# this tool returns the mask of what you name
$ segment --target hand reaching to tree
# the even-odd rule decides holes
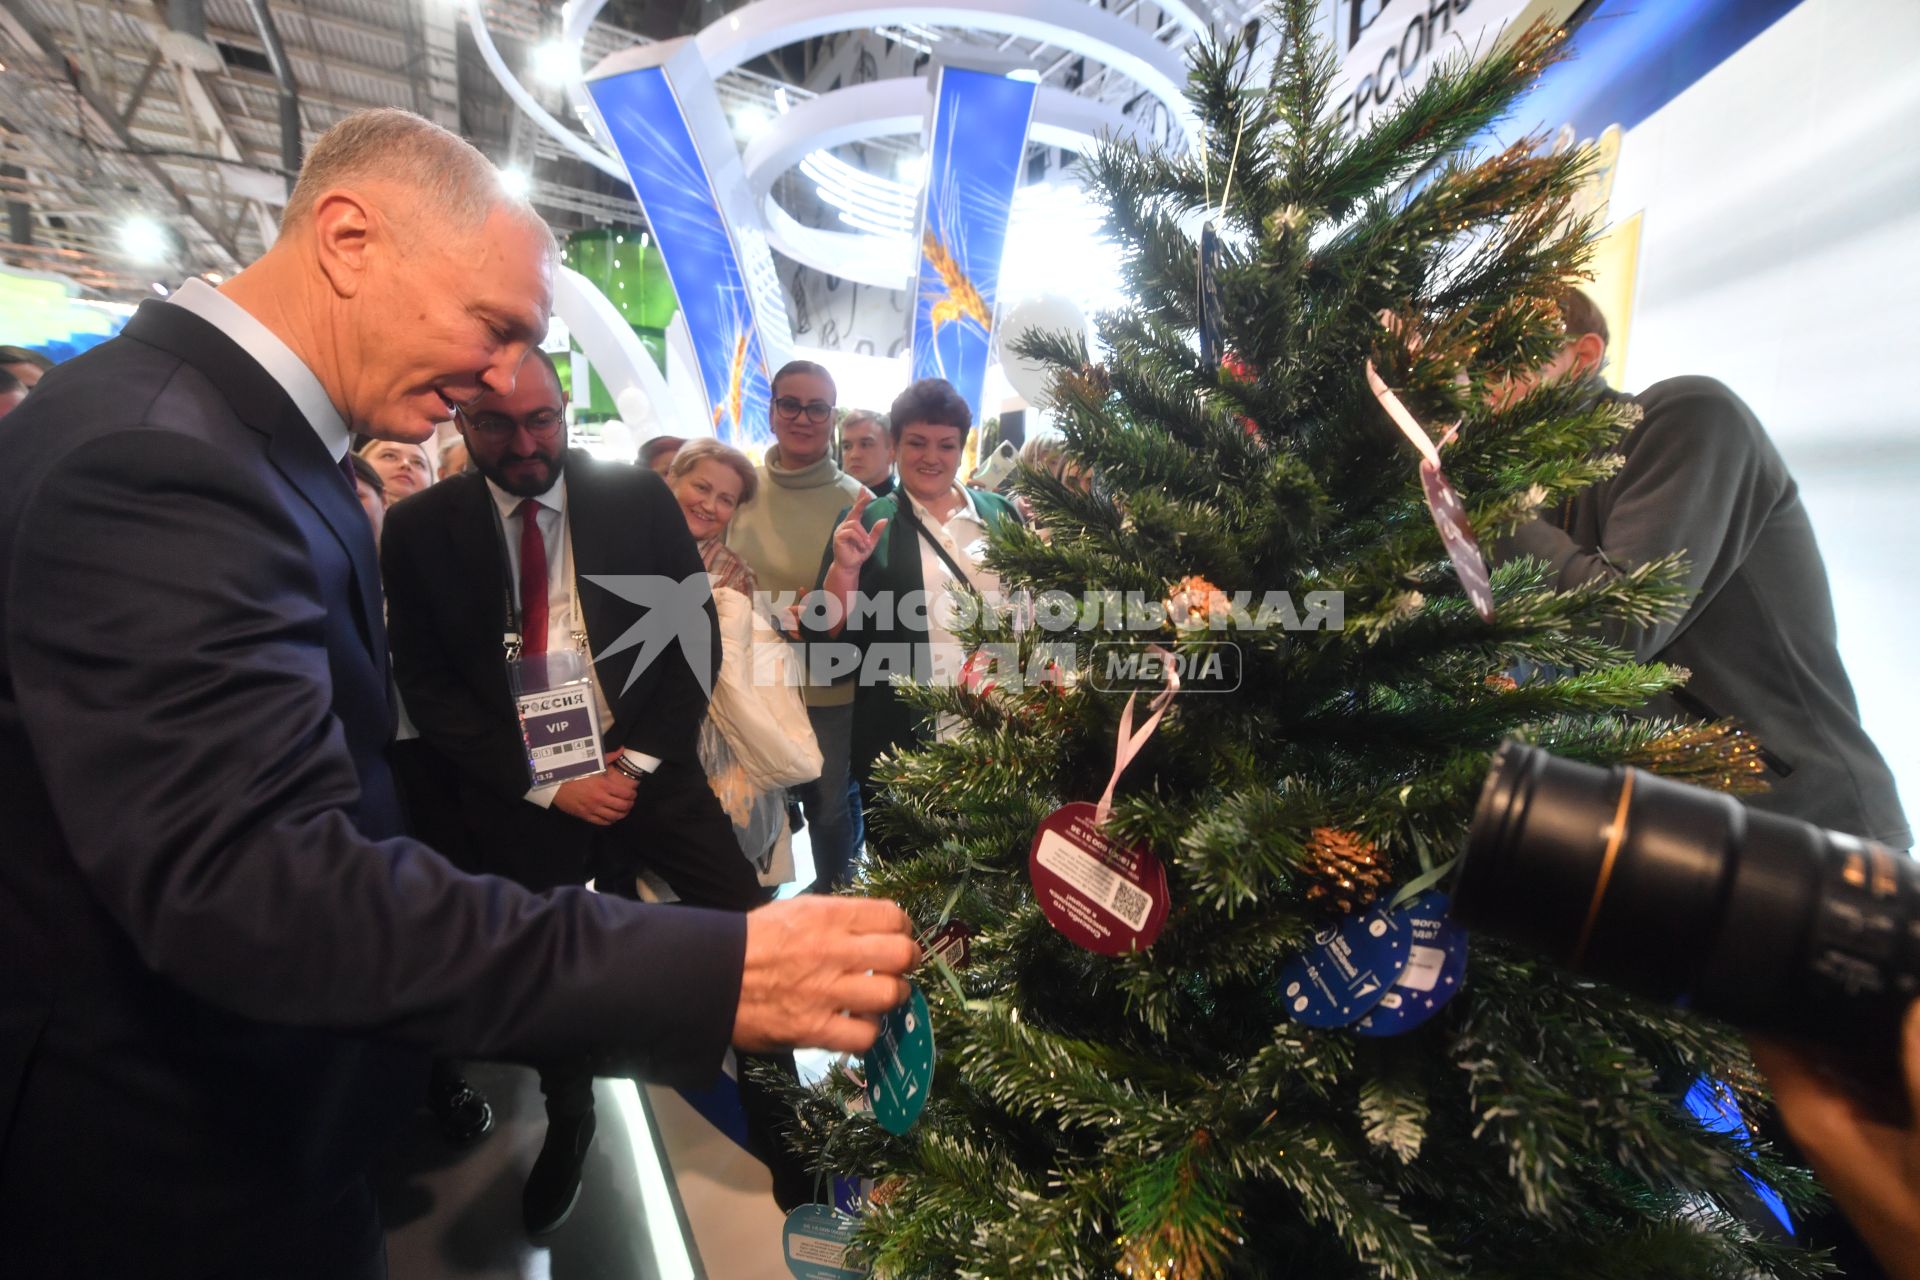
[[[747,915],[747,946],[732,1042],[740,1050],[760,1053],[783,1048],[816,1047],[839,1052],[864,1052],[876,1040],[879,1018],[908,998],[908,985],[903,975],[921,959],[906,913],[893,902],[875,899],[803,895],[758,908]]]
[[[1906,1126],[1896,1126],[1871,1115],[1853,1095],[1833,1082],[1806,1051],[1777,1042],[1757,1040],[1752,1045],[1754,1058],[1771,1083],[1788,1134],[1802,1150],[1839,1207],[1895,1280],[1920,1280],[1920,1000],[1909,1008],[1902,1033],[1903,1085],[1911,1110]]]

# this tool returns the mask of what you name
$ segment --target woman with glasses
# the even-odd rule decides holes
[[[837,389],[827,369],[810,361],[792,361],[773,376],[770,427],[775,440],[757,471],[758,496],[744,504],[726,534],[727,546],[753,569],[762,592],[796,601],[815,587],[821,555],[841,517],[866,490],[836,466],[829,452]],[[835,682],[804,648],[794,655],[803,665],[803,695],[823,759],[820,780],[796,790],[805,813],[816,869],[816,887],[826,892],[843,882],[861,841],[859,798],[849,770],[854,694],[851,675]]]

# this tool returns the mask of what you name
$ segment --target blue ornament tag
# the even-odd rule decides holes
[[[1377,1037],[1400,1035],[1426,1022],[1459,991],[1464,983],[1467,955],[1467,934],[1448,917],[1450,902],[1446,894],[1430,890],[1415,897],[1396,912],[1412,935],[1409,962],[1391,990],[1354,1026],[1355,1034]]]
[[[1283,998],[1294,1019],[1307,1026],[1334,1027],[1350,1024],[1376,1006],[1407,966],[1412,942],[1411,930],[1399,914],[1376,907],[1319,933],[1305,953],[1287,965],[1280,977]]]
[[[877,1041],[864,1057],[864,1072],[867,1097],[876,1120],[889,1132],[901,1136],[909,1130],[925,1106],[933,1075],[935,1054],[929,1009],[918,984],[911,984],[910,997],[882,1020]]]
[[[783,1254],[789,1274],[797,1280],[863,1280],[869,1273],[852,1252],[852,1239],[858,1220],[823,1204],[807,1204],[794,1209],[786,1218],[783,1235]]]

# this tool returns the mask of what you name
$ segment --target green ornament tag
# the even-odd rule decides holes
[[[889,1132],[901,1136],[912,1127],[926,1104],[934,1071],[934,1045],[929,1008],[918,984],[910,984],[910,996],[881,1022],[878,1039],[865,1056],[864,1069],[867,1096],[876,1120]]]

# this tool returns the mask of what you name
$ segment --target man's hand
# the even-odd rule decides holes
[[[896,904],[884,900],[804,895],[764,906],[748,913],[746,953],[732,1043],[743,1052],[765,1052],[790,1048],[822,1048],[837,1052],[865,1052],[877,1038],[877,1019],[907,999],[908,985],[903,976],[921,959],[907,915]]]
[[[1834,1200],[1893,1278],[1920,1280],[1920,1000],[1908,1009],[1902,1036],[1904,1090],[1913,1110],[1905,1128],[1871,1116],[1856,1099],[1825,1075],[1814,1058],[1799,1048],[1772,1041],[1752,1041],[1753,1058],[1768,1078],[1788,1134],[1803,1151]]]
[[[554,794],[552,806],[593,825],[607,826],[625,817],[632,809],[638,789],[638,782],[616,769],[610,768],[599,774],[563,783]]]
[[[862,521],[863,513],[873,499],[870,491],[863,490],[843,521],[836,527],[831,540],[834,567],[843,571],[856,573],[872,555],[889,521],[884,519],[877,522],[872,530],[864,529]]]

